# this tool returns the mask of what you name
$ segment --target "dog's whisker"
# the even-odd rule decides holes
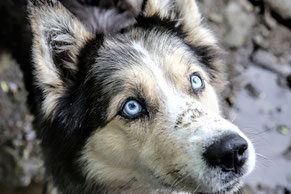
[[[178,185],[187,177],[184,176],[182,177],[180,177],[176,178],[176,179],[171,186],[171,192],[172,192],[176,189],[177,185]]]
[[[198,190],[201,184],[200,182],[196,188],[193,193],[196,193]]]
[[[256,155],[268,160],[269,160],[269,158],[261,154],[257,153],[256,154]]]
[[[234,115],[234,116],[231,120],[231,121],[233,124],[236,119],[238,115]]]
[[[242,127],[241,130],[244,131],[245,134],[250,135],[255,135],[255,136],[263,134],[267,132],[269,130],[262,130],[258,132],[259,131],[254,128],[250,127]]]
[[[183,177],[180,181],[176,183],[175,187],[179,186],[178,185],[189,177],[190,177],[190,174],[189,173],[185,175],[183,175]]]

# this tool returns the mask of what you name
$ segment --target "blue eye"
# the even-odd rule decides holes
[[[126,102],[123,108],[123,113],[127,116],[131,118],[137,117],[140,113],[142,111],[142,107],[139,102],[138,102],[135,100],[130,100]]]
[[[194,73],[191,77],[191,81],[192,89],[195,91],[197,91],[204,88],[204,83],[203,81],[199,75]]]

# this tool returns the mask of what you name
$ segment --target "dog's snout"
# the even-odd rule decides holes
[[[232,171],[236,173],[238,173],[239,169],[242,167],[245,162],[247,158],[247,154],[246,151],[248,147],[248,144],[245,139],[240,136],[236,134],[233,134],[225,136],[224,137],[215,142],[207,148],[205,154],[204,152],[204,156],[209,165],[213,166],[214,167],[220,167],[224,172],[228,172]]]

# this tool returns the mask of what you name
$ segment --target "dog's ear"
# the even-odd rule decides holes
[[[28,4],[28,8],[33,34],[33,57],[36,80],[39,87],[43,92],[44,97],[44,101],[42,105],[43,111],[47,114],[51,112],[57,105],[59,99],[67,88],[72,84],[73,77],[78,71],[78,56],[80,51],[87,41],[93,38],[93,37],[76,18],[72,15],[56,0],[30,0]]]
[[[152,17],[158,17],[162,20],[166,20],[176,22],[176,26],[180,26],[185,34],[186,36],[186,40],[190,43],[196,45],[202,46],[215,45],[216,41],[210,31],[201,24],[202,18],[196,0],[144,0],[142,6],[140,14],[141,17],[149,18]]]
[[[185,40],[186,44],[190,47],[198,58],[201,64],[202,64],[206,67],[210,77],[211,77],[212,83],[218,91],[222,90],[224,85],[223,82],[223,75],[225,67],[223,62],[221,59],[221,49],[217,46],[217,42],[212,34],[202,23],[202,18],[196,0],[143,0],[142,8],[139,15],[137,19],[138,24],[142,26],[146,23],[146,25],[150,25],[150,27],[161,26],[173,32],[174,32]]]

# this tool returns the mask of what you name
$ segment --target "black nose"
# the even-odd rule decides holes
[[[228,172],[232,171],[238,174],[238,170],[242,167],[245,162],[247,158],[247,154],[245,151],[247,150],[248,146],[248,145],[245,139],[244,139],[240,136],[235,134],[231,134],[226,136],[215,142],[207,148],[205,154],[204,152],[204,156],[209,165],[215,167],[220,167],[224,172]]]

